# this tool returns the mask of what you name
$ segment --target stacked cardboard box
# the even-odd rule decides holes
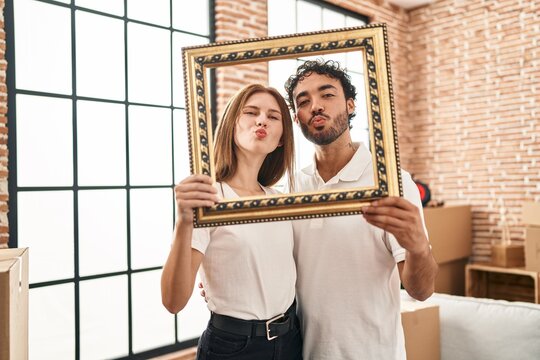
[[[20,360],[28,359],[28,249],[25,248],[21,249],[0,249],[0,360]]]
[[[404,332],[407,360],[440,360],[440,331],[439,306],[435,304],[419,302],[418,301],[401,299],[401,318]]]
[[[527,270],[540,272],[540,203],[525,203],[523,207],[523,222],[526,226],[525,251],[525,265]]]
[[[472,245],[471,208],[468,204],[463,206],[448,206],[436,208],[424,208],[424,216],[427,229],[432,248],[433,254],[439,266],[439,273],[435,282],[435,291],[439,293],[445,293],[455,295],[464,295],[465,291],[465,266],[468,262],[468,258],[472,253]]]

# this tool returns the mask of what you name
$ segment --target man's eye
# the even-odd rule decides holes
[[[308,100],[303,100],[299,102],[298,105],[300,107],[301,107],[307,104],[308,102]]]
[[[323,95],[324,98],[333,97],[334,95],[335,94],[328,93]]]

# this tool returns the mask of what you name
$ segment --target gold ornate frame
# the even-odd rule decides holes
[[[219,43],[182,48],[190,153],[190,165],[192,174],[206,174],[215,179],[210,102],[206,70],[217,67],[299,57],[361,50],[364,57],[366,91],[371,148],[376,186],[344,190],[296,193],[226,200],[211,207],[195,209],[194,227],[200,227],[257,222],[357,214],[369,201],[388,196],[403,196],[402,188],[390,68],[386,24],[375,24],[367,26]]]

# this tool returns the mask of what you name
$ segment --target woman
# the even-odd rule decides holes
[[[296,273],[293,257],[293,235],[290,221],[229,226],[193,230],[193,208],[213,205],[221,198],[234,198],[277,193],[270,188],[287,172],[292,185],[294,151],[292,123],[286,102],[275,89],[257,85],[249,85],[238,92],[229,102],[216,131],[215,151],[217,184],[213,185],[211,178],[201,175],[191,175],[175,187],[178,217],[175,228],[173,245],[163,271],[161,287],[163,304],[173,314],[184,308],[192,293],[197,271],[202,263],[201,275],[211,316],[209,323],[199,342],[197,359],[274,359],[276,354],[285,359],[301,359],[301,338],[294,305]]]

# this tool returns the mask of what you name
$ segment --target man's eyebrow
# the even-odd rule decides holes
[[[334,86],[330,84],[325,84],[327,85],[323,85],[318,88],[318,91],[323,91],[329,89],[336,89],[336,90],[338,89]]]
[[[331,89],[337,90],[338,89],[334,86],[330,84],[327,84],[320,86],[318,89],[319,92],[326,90]],[[307,96],[308,92],[306,91],[302,91],[296,95],[295,100],[298,101],[298,97],[299,98],[303,96]]]

